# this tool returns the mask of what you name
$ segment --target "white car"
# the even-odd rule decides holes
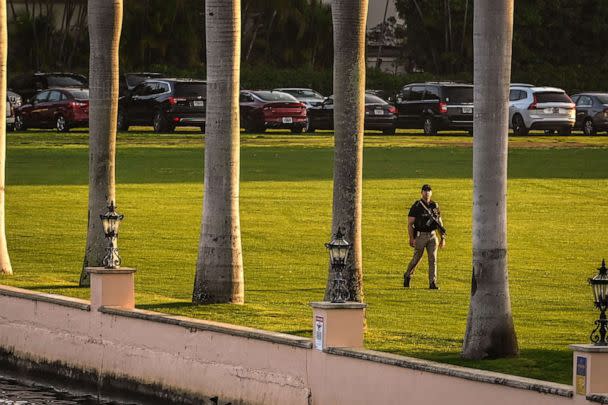
[[[530,129],[544,130],[547,134],[557,130],[560,135],[570,135],[576,119],[575,104],[563,89],[548,87],[536,87],[529,85],[518,85],[512,84],[510,88],[509,101],[509,123],[515,135],[527,135]]]
[[[15,118],[15,112],[17,108],[21,106],[22,102],[22,98],[17,94],[11,91],[7,91],[6,116],[6,124],[8,130],[14,130]]]

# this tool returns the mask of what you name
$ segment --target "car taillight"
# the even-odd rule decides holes
[[[537,109],[537,98],[534,94],[533,98],[533,102],[529,105],[528,110],[533,110]]]
[[[184,98],[180,98],[172,97],[172,96],[168,98],[168,101],[171,106],[175,105],[179,102],[183,102],[187,100]]]
[[[263,111],[272,111],[272,107],[268,106],[264,106],[266,107],[263,107]]]
[[[446,113],[448,112],[447,105],[445,102],[439,102],[439,112],[442,113]]]
[[[74,101],[72,101],[67,105],[71,108],[76,108],[83,107],[87,105],[87,103]]]
[[[394,114],[398,113],[397,112],[397,108],[396,107],[391,105],[391,106],[388,107],[388,112]],[[447,111],[447,106],[446,109]]]

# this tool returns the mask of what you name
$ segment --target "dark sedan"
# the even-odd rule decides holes
[[[36,72],[38,73],[24,74],[17,76],[10,80],[8,88],[22,96],[24,101],[34,97],[39,91],[55,88],[81,88],[86,89],[88,86],[88,82],[85,76],[73,73],[46,73]]]
[[[573,95],[572,98],[576,105],[576,117],[575,128],[580,129],[588,136],[595,135],[600,131],[608,131],[608,93],[590,92],[588,93],[581,93]]]
[[[267,128],[282,129],[290,129],[292,133],[302,133],[308,126],[307,110],[304,104],[289,94],[277,91],[255,91],[243,90],[240,94],[240,112],[241,126],[248,132],[264,132]]]
[[[66,132],[75,127],[84,127],[88,126],[89,116],[89,93],[88,89],[64,89],[58,88],[40,92],[27,103],[18,108],[15,113],[15,130],[22,131],[28,128],[54,128],[61,132]]]
[[[380,130],[386,134],[395,134],[397,115],[397,108],[384,100],[374,95],[365,94],[365,115],[364,124],[366,130]],[[333,96],[329,96],[320,106],[308,109],[309,119],[309,124],[308,131],[313,132],[317,129],[321,130],[326,129],[330,130],[333,129],[333,115],[334,103]]]

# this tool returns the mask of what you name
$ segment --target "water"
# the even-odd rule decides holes
[[[71,405],[138,405],[145,404],[145,402],[120,402],[96,395],[94,395],[76,390],[70,392],[62,388],[56,388],[52,386],[38,383],[28,380],[19,380],[9,377],[0,375],[0,405],[31,405],[36,404]]]
[[[23,381],[0,375],[0,405],[7,405],[51,404],[56,405],[71,405],[75,404],[82,405],[122,405],[127,403],[114,401],[101,398],[88,394],[75,394],[48,386],[43,385],[30,381]]]

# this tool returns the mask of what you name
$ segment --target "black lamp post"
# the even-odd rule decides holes
[[[593,289],[595,306],[600,310],[600,318],[594,322],[596,326],[590,335],[590,339],[596,346],[608,346],[608,341],[606,340],[606,336],[608,329],[608,321],[606,318],[606,310],[608,306],[608,270],[605,264],[605,260],[603,260],[601,266],[598,270],[598,274],[594,277],[589,279],[589,283]]]
[[[345,303],[349,298],[349,292],[346,286],[346,282],[343,277],[342,272],[346,265],[346,260],[350,251],[351,245],[344,237],[344,236],[339,228],[332,242],[324,244],[329,251],[331,266],[335,273],[335,277],[332,282],[330,290],[330,301],[333,303]]]
[[[106,254],[103,259],[104,268],[113,269],[120,267],[121,259],[118,253],[117,242],[118,234],[118,230],[120,223],[124,217],[124,215],[120,214],[115,211],[115,206],[113,200],[108,207],[108,212],[100,216],[102,223],[105,236],[109,243],[109,245],[106,249]]]

